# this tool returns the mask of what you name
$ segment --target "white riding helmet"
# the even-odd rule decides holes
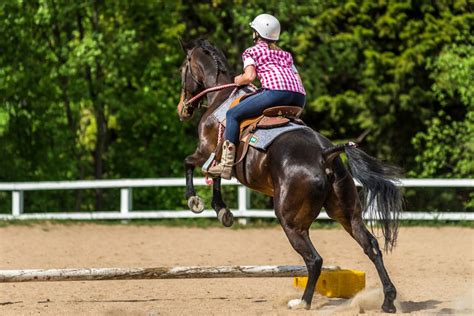
[[[267,14],[259,14],[249,25],[263,38],[269,40],[275,41],[279,39],[280,31],[280,24],[278,20],[274,16]]]

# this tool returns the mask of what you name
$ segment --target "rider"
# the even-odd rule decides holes
[[[231,109],[226,112],[226,126],[221,163],[209,168],[208,173],[213,176],[219,176],[225,179],[230,179],[235,156],[236,145],[239,141],[240,129],[239,125],[241,120],[261,115],[264,110],[270,107],[281,105],[290,105],[302,107],[305,105],[306,94],[300,77],[294,65],[291,54],[276,46],[275,42],[279,39],[280,31],[280,23],[274,16],[267,14],[260,14],[249,24],[253,31],[253,40],[255,45],[245,50],[242,56],[244,73],[234,78],[234,83],[240,86],[250,84],[258,76],[262,86],[256,94],[250,96]]]

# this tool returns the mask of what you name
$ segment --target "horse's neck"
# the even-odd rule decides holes
[[[229,97],[233,90],[232,88],[225,88],[227,89],[220,90],[213,92],[207,94],[208,106],[206,112],[203,114],[202,121],[205,121],[207,117],[213,113],[225,100]],[[231,83],[231,76],[225,76],[221,74],[218,81],[216,85],[223,85]]]
[[[212,92],[207,95],[208,101],[208,110],[214,111],[221,104],[229,97],[232,91],[231,87],[226,89],[221,90],[214,92]],[[232,78],[230,76],[220,73],[219,77],[217,81],[216,86],[228,84],[232,82]]]

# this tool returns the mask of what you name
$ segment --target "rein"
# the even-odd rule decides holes
[[[206,94],[212,92],[221,90],[229,88],[234,88],[238,86],[234,83],[230,83],[232,84],[226,84],[212,87],[204,90],[199,93],[190,99],[184,101],[184,106],[182,107],[189,107],[189,105]]]

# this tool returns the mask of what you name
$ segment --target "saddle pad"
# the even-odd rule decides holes
[[[239,89],[235,95],[229,98],[225,101],[214,111],[213,115],[217,120],[217,121],[221,123],[225,126],[225,123],[226,113],[229,108],[231,103],[237,98],[249,93],[250,92],[254,91],[254,90],[247,87],[243,89]]]
[[[288,132],[300,129],[310,129],[309,127],[292,123],[287,124],[287,125],[280,127],[268,129],[257,129],[251,137],[250,142],[249,140],[249,145],[255,148],[263,150],[267,150],[267,149],[276,138],[281,135]]]

